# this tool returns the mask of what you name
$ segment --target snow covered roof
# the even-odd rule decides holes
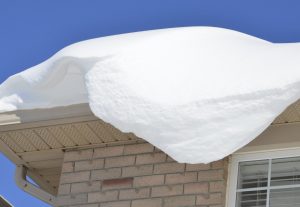
[[[198,163],[205,163],[220,159],[230,154],[248,143],[264,131],[285,108],[298,100],[300,94],[299,79],[300,81],[299,58],[300,44],[275,44],[234,31],[208,27],[187,27],[134,33],[95,39],[78,43],[65,48],[46,61],[21,73],[12,76],[0,86],[0,111],[4,112],[28,109],[50,108],[84,103],[88,103],[94,115],[124,132],[132,132],[158,147],[179,162]]]

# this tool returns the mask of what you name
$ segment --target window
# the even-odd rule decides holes
[[[232,164],[232,173],[230,179],[230,188],[229,199],[230,201],[228,207],[300,207],[300,150],[292,150],[288,151],[282,150],[282,151],[252,154],[253,155],[240,155],[233,159]]]

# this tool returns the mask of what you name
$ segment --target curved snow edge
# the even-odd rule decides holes
[[[96,116],[125,132],[133,132],[162,150],[179,162],[194,163],[206,163],[220,159],[230,154],[248,143],[260,134],[287,106],[298,100],[300,93],[299,44],[274,44],[237,32],[224,29],[207,27],[185,27],[127,34],[95,39],[74,44],[62,50],[48,60],[19,74],[12,76],[0,86],[0,112],[23,109],[46,108],[82,103],[88,103]]]

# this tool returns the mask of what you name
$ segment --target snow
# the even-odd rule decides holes
[[[300,97],[300,44],[275,44],[238,32],[219,28],[205,27],[186,27],[125,34],[94,39],[77,43],[65,48],[46,61],[21,73],[12,76],[0,86],[0,112],[24,109],[47,108],[88,102],[94,114],[103,120],[112,124],[124,132],[133,132],[164,151],[178,162],[195,163],[208,163],[225,157],[248,143],[264,131],[283,110]]]

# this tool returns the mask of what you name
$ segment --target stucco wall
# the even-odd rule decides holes
[[[215,162],[207,165],[201,164],[181,164],[176,162],[158,149],[147,143],[133,144],[65,152],[62,172],[59,189],[59,194],[57,202],[57,206],[88,207],[171,207],[182,206],[189,207],[193,206],[218,207],[224,206],[227,175],[227,159]]]

